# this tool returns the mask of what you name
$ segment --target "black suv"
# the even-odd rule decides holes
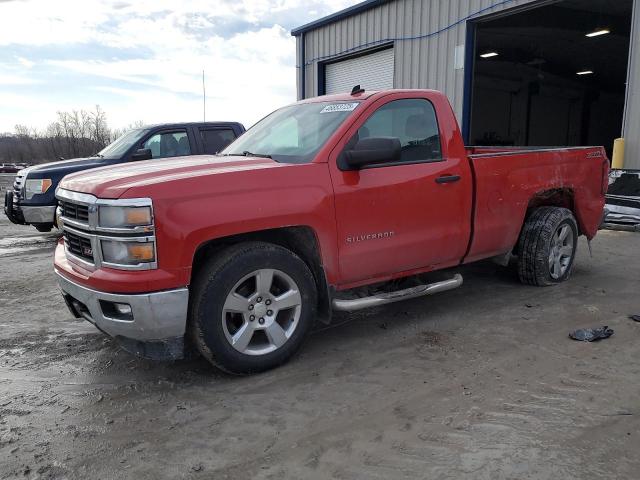
[[[132,161],[203,154],[214,154],[221,150],[243,133],[245,129],[242,124],[235,122],[203,122],[199,123],[182,123],[147,126],[132,130],[123,135],[92,157],[66,160],[37,165],[20,170],[16,176],[13,189],[6,192],[4,212],[12,223],[35,226],[38,231],[47,232],[55,225],[55,213],[56,205],[55,190],[62,178],[70,173]]]

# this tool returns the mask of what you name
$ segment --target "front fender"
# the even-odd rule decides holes
[[[337,277],[337,266],[335,220],[332,188],[326,164],[316,164],[277,169],[269,175],[269,181],[248,188],[248,180],[237,175],[229,175],[225,184],[219,185],[217,177],[208,191],[195,192],[183,197],[154,200],[154,210],[157,218],[158,258],[160,265],[166,264],[171,268],[191,268],[194,256],[198,248],[206,242],[232,236],[292,226],[307,226],[315,232],[322,255],[321,259],[329,282],[333,283]],[[235,176],[239,177],[233,189]]]

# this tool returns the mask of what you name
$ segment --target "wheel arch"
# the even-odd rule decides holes
[[[196,249],[193,256],[190,284],[199,273],[205,259],[215,254],[228,246],[240,243],[258,241],[278,245],[291,251],[302,259],[312,272],[317,287],[318,299],[318,320],[324,323],[329,323],[331,319],[331,309],[329,287],[323,263],[320,242],[316,233],[312,227],[304,225],[297,225],[231,235],[208,240],[201,243]]]
[[[581,235],[583,231],[583,227],[581,224],[580,217],[576,210],[575,193],[573,189],[569,187],[562,187],[543,190],[535,193],[529,200],[523,221],[523,226],[536,208],[546,206],[551,206],[565,208],[571,211],[576,219],[578,226],[578,234]]]

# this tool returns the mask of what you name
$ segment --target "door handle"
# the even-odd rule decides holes
[[[444,176],[437,177],[435,180],[436,183],[441,184],[446,183],[450,183],[458,181],[461,179],[460,175],[442,175]]]

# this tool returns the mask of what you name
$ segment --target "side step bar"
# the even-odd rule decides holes
[[[384,305],[404,300],[435,294],[456,288],[462,285],[464,279],[460,274],[456,274],[452,279],[425,285],[421,285],[393,292],[383,293],[367,297],[352,299],[333,299],[332,305],[335,310],[342,311],[354,311],[376,306]]]

